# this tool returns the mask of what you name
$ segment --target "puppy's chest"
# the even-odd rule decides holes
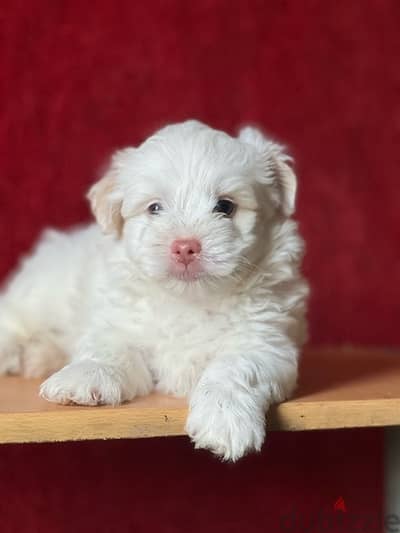
[[[227,337],[234,326],[231,315],[225,306],[192,305],[174,301],[144,299],[138,303],[141,319],[136,322],[136,329],[140,342],[146,349],[148,363],[158,390],[180,396],[189,394],[208,362],[218,354]]]
[[[144,297],[137,301],[134,322],[137,330],[143,344],[148,346],[157,351],[161,350],[165,351],[171,349],[175,350],[179,345],[179,351],[193,349],[201,346],[203,351],[209,343],[215,344],[221,336],[229,332],[233,325],[234,319],[229,310],[229,306],[222,305],[192,304],[160,298],[156,299]]]

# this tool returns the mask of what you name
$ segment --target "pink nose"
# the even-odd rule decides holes
[[[188,265],[196,259],[201,250],[201,245],[199,241],[195,239],[179,239],[174,241],[171,246],[171,253],[174,260],[179,263],[183,263],[184,265]]]

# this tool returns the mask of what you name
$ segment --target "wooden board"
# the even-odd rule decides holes
[[[295,398],[271,409],[267,417],[267,428],[274,430],[305,430],[400,425],[400,350],[341,348],[308,349],[302,358],[300,383]],[[33,442],[128,438],[180,435],[184,434],[184,426],[187,413],[185,400],[154,394],[118,407],[57,406],[38,398],[39,381],[8,377],[0,378],[0,443]]]

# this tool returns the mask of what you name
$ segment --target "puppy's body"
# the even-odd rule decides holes
[[[264,436],[264,414],[269,405],[287,398],[296,383],[298,351],[305,339],[305,302],[307,287],[299,272],[303,244],[289,215],[293,207],[295,181],[280,147],[267,141],[255,130],[245,130],[240,139],[233,139],[193,121],[164,129],[139,148],[119,152],[109,173],[90,192],[93,209],[106,235],[94,225],[65,234],[48,231],[35,251],[12,281],[0,303],[0,371],[34,376],[49,374],[67,362],[72,361],[42,384],[41,394],[52,402],[89,404],[115,404],[149,392],[153,389],[189,397],[191,408],[186,428],[198,446],[209,448],[228,459],[236,459],[251,449],[260,449]],[[184,263],[172,250],[177,238],[198,241],[200,249]],[[235,212],[227,216],[214,208],[222,197],[234,202]],[[157,215],[149,207],[157,201]]]

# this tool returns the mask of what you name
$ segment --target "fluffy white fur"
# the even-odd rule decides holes
[[[88,193],[98,223],[66,233],[47,231],[32,254],[9,283],[0,301],[0,373],[21,374],[27,377],[51,375],[42,385],[39,393],[50,402],[88,404],[115,404],[149,393],[153,389],[190,398],[187,431],[197,447],[206,448],[228,460],[236,460],[249,451],[261,449],[265,432],[265,412],[271,404],[287,399],[296,384],[298,352],[306,337],[305,305],[308,288],[299,271],[304,247],[295,222],[289,218],[295,208],[296,178],[282,147],[266,138],[254,128],[244,128],[236,139],[193,120],[163,128],[139,147],[116,152],[109,171]],[[197,238],[203,246],[198,261],[200,271],[193,279],[171,272],[170,246],[174,238]],[[212,211],[220,198],[229,198],[238,205],[232,219]],[[163,209],[157,216],[149,213],[147,207],[157,201]]]

